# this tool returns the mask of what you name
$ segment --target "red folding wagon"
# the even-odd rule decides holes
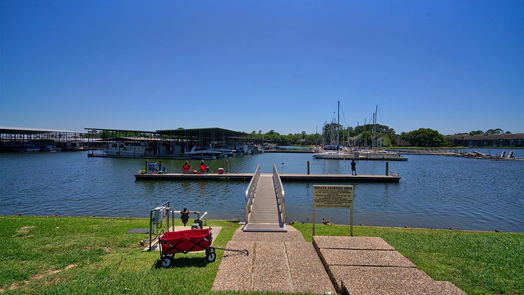
[[[194,251],[200,251],[205,250],[207,261],[212,263],[216,258],[215,248],[211,247],[212,239],[211,229],[198,229],[186,230],[171,232],[166,232],[160,236],[159,240],[160,248],[161,265],[166,268],[173,266],[173,258],[176,253],[186,253]]]

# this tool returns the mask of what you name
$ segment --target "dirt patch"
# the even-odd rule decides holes
[[[77,266],[76,264],[71,264],[62,269],[58,269],[58,270],[51,269],[39,274],[37,274],[33,276],[28,280],[27,280],[20,282],[14,283],[6,289],[0,288],[0,293],[17,289],[28,284],[32,281],[41,279],[49,275],[60,273],[60,272],[69,270]],[[57,282],[61,280],[61,278],[50,278],[50,279],[45,282],[48,283],[52,283]]]
[[[36,226],[22,226],[24,227],[20,227],[16,232],[19,234],[25,234],[29,232],[29,230],[30,230]]]

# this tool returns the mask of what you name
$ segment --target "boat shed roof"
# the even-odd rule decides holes
[[[4,127],[0,126],[0,133],[3,134],[33,134],[54,133],[82,133],[78,131],[63,130],[45,129],[30,128],[16,127]]]
[[[115,132],[120,132],[139,133],[146,133],[153,134],[157,132],[153,131],[135,130],[121,129],[117,129],[99,128],[85,128],[83,129],[90,130],[104,131]]]
[[[243,137],[248,135],[247,133],[241,132],[220,128],[195,128],[191,129],[183,129],[161,130],[155,131],[160,134],[175,136],[188,137],[208,137],[212,138],[221,137]]]

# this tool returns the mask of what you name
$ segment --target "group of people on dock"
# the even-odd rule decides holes
[[[190,174],[205,173],[209,173],[210,171],[210,170],[209,166],[206,165],[204,161],[201,161],[199,166],[199,170],[191,170],[191,168],[190,164],[186,161],[185,161],[182,167],[182,170],[184,174]]]

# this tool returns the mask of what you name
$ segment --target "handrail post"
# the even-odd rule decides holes
[[[246,224],[247,224],[249,216],[250,211],[251,213],[251,208],[256,190],[256,188],[260,175],[260,165],[258,165],[254,174],[251,180],[245,193],[245,220]]]
[[[273,181],[274,185],[275,193],[277,197],[277,205],[279,206],[282,223],[285,224],[285,191],[284,191],[280,176],[277,170],[275,165],[273,165]]]

